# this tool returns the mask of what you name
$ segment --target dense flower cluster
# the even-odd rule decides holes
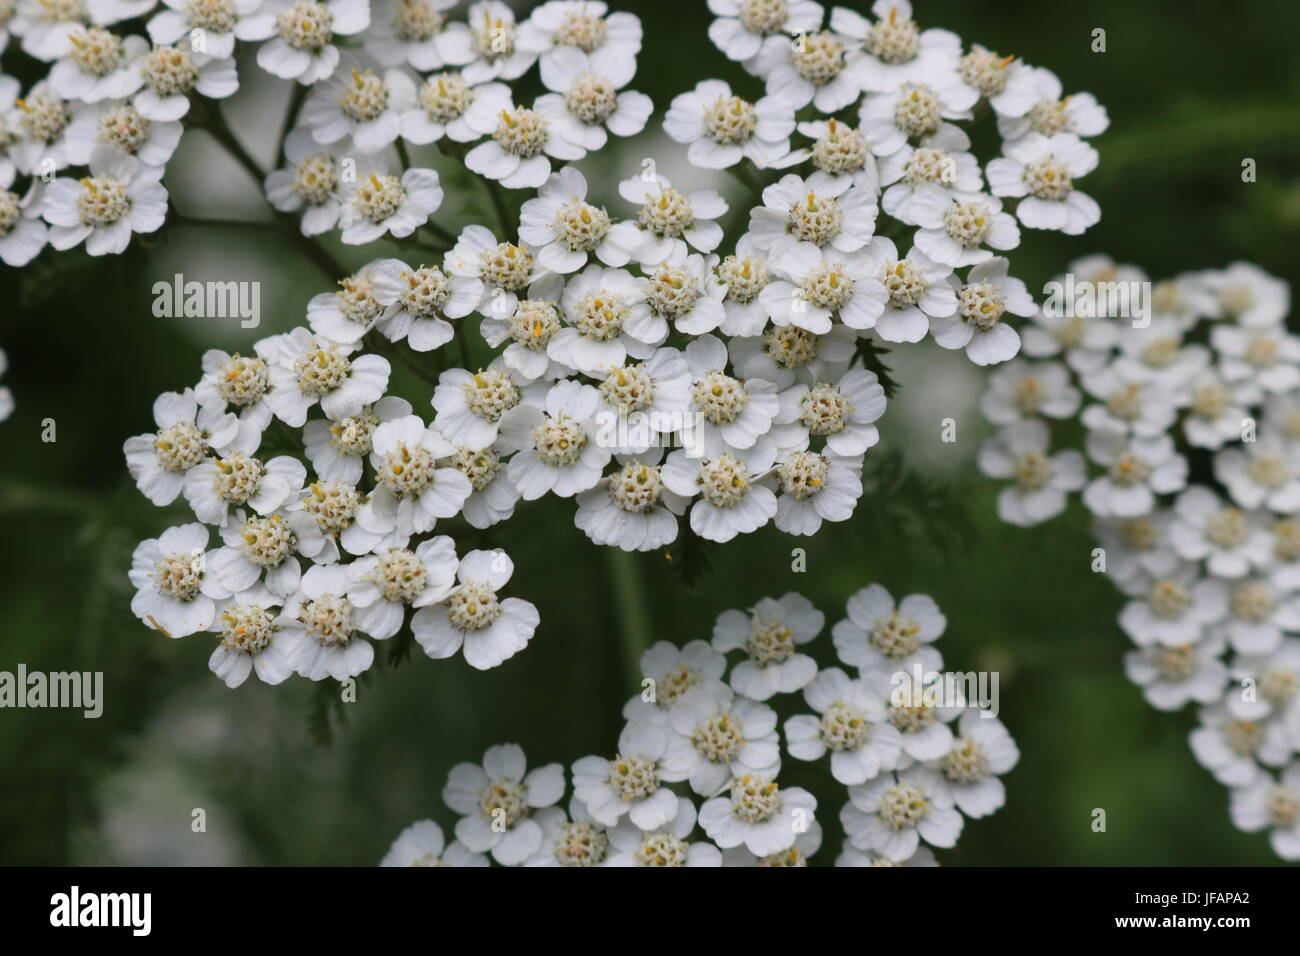
[[[983,818],[1002,807],[1006,794],[1000,778],[1019,761],[1016,745],[996,715],[944,685],[936,642],[947,622],[932,598],[913,594],[897,602],[878,584],[855,593],[831,634],[840,665],[821,669],[807,652],[824,627],[824,614],[795,592],[759,601],[750,611],[728,610],[718,617],[710,641],[654,645],[642,656],[643,692],[627,702],[616,754],[581,757],[571,767],[572,796],[565,806],[566,774],[560,763],[529,769],[522,749],[514,744],[489,747],[481,763],[454,766],[442,797],[458,818],[450,844],[434,821],[417,822],[401,834],[382,863],[386,866],[487,866],[490,858],[505,866],[806,866],[824,840],[817,799],[808,790],[777,780],[801,774],[810,761],[845,788],[847,799],[838,812],[845,839],[836,866],[936,866],[932,848],[953,848],[967,819]]]
[[[371,664],[371,643],[399,632],[409,606],[415,639],[435,658],[461,650],[474,667],[494,667],[524,647],[539,621],[528,602],[496,597],[512,567],[504,554],[469,553],[458,564],[449,536],[430,537],[438,521],[456,518],[479,530],[509,519],[518,503],[552,494],[576,504],[575,523],[596,544],[635,552],[664,548],[685,533],[722,543],[770,524],[795,536],[850,518],[863,491],[861,470],[887,402],[876,372],[864,367],[874,341],[917,342],[929,334],[982,365],[1011,359],[1021,341],[1006,319],[1037,308],[1000,253],[1018,245],[1021,225],[1077,232],[1096,219],[1096,205],[1069,185],[1096,161],[1082,137],[1104,129],[1106,113],[1087,96],[1062,99],[1055,77],[937,30],[918,30],[906,2],[876,3],[876,21],[812,3],[718,2],[711,36],[766,92],[749,100],[712,80],[674,99],[663,126],[703,170],[740,165],[761,182],[745,228],[723,256],[725,201],[716,190],[680,191],[649,162],[618,185],[621,210],[597,204],[574,160],[644,126],[652,104],[629,90],[642,35],[638,19],[578,0],[545,2],[521,23],[503,3],[473,3],[463,24],[445,22],[434,0],[377,5],[363,45],[374,67],[336,75],[332,35],[365,29],[350,0],[300,0],[274,17],[276,35],[257,55],[264,68],[315,86],[284,146],[290,165],[266,177],[267,198],[281,212],[300,212],[305,235],[341,228],[344,243],[397,239],[403,258],[376,258],[309,301],[306,326],[258,341],[251,356],[208,351],[196,386],[158,399],[154,430],[126,442],[127,464],[141,491],[160,507],[183,495],[198,520],[139,546],[133,572],[138,617],[173,637],[208,629],[221,635],[212,667],[234,685],[255,668],[263,679],[351,677]],[[471,223],[454,235],[431,219],[443,191],[433,170],[386,171],[370,161],[410,142],[458,156],[497,202],[498,230]],[[996,115],[1005,153],[982,170],[962,127],[978,110]],[[392,357],[432,379],[432,395],[391,395]],[[523,108],[508,85],[535,66],[550,92]],[[475,329],[495,357],[472,370],[466,343]],[[527,190],[517,221],[506,210],[502,190]],[[258,456],[271,425],[275,446],[290,453]]]
[[[1300,340],[1285,328],[1291,298],[1286,284],[1246,262],[1150,284],[1142,271],[1096,255],[1072,264],[1068,273],[1083,308],[1039,316],[1024,338],[1029,359],[1011,362],[991,375],[981,410],[999,429],[980,451],[983,472],[1011,482],[998,498],[999,516],[1017,525],[1037,525],[1064,510],[1069,492],[1078,491],[1095,520],[1094,571],[1104,571],[1127,598],[1118,623],[1137,647],[1125,657],[1125,670],[1154,708],[1171,711],[1198,704],[1201,724],[1190,736],[1193,753],[1231,792],[1232,821],[1244,831],[1269,830],[1273,850],[1286,859],[1300,859],[1300,428]],[[1051,432],[1076,418],[1083,425],[1085,452],[1055,449]]]

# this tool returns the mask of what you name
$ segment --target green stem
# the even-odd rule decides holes
[[[647,602],[635,555],[614,547],[606,547],[606,554],[610,581],[618,617],[617,623],[624,652],[627,678],[633,687],[640,687],[643,676],[639,660],[650,645],[651,628]]]
[[[309,87],[300,83],[294,82],[282,124],[277,151],[277,166],[283,166],[286,160],[285,147],[289,135],[292,131],[302,105],[305,100]]]
[[[515,233],[515,227],[505,204],[504,196],[500,186],[496,181],[485,177],[478,177],[487,187],[502,234],[502,241],[508,242]]]

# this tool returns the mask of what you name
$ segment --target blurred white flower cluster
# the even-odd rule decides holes
[[[628,90],[642,38],[638,19],[583,0],[547,1],[522,22],[501,2],[472,3],[462,24],[445,19],[441,0],[252,2],[207,0],[159,13],[147,22],[156,43],[205,29],[210,58],[164,46],[138,55],[106,28],[65,23],[39,46],[77,76],[89,40],[118,45],[124,79],[110,86],[47,91],[61,110],[156,110],[144,67],[165,48],[167,62],[232,77],[231,43],[269,37],[256,59],[264,68],[312,86],[283,149],[290,164],[265,178],[269,201],[309,236],[338,228],[345,243],[395,240],[404,258],[376,258],[309,302],[306,326],[258,341],[251,356],[208,351],[197,385],[157,400],[154,430],[126,442],[126,459],[142,493],[161,507],[183,495],[198,519],[139,546],[133,572],[138,617],[172,637],[209,629],[220,636],[211,666],[233,686],[255,669],[262,679],[352,677],[373,661],[370,641],[401,632],[409,606],[414,636],[434,658],[462,651],[474,667],[494,667],[523,648],[539,623],[532,604],[498,595],[512,568],[504,552],[473,551],[457,561],[455,541],[431,534],[442,519],[485,530],[546,493],[575,501],[575,523],[596,544],[634,552],[664,548],[685,534],[721,543],[769,524],[796,536],[850,518],[863,491],[861,472],[886,403],[872,343],[935,340],[983,365],[1011,359],[1021,346],[1007,315],[1031,316],[1037,308],[998,252],[1017,246],[1022,225],[1078,232],[1097,219],[1096,204],[1071,186],[1097,159],[1082,139],[1105,128],[1106,113],[1086,94],[1064,98],[1054,76],[914,22],[907,2],[877,2],[874,19],[808,2],[717,0],[711,36],[728,56],[742,61],[764,95],[745,99],[710,79],[672,101],[664,126],[699,168],[737,167],[757,199],[727,256],[720,255],[728,204],[717,191],[680,192],[647,161],[618,187],[622,218],[592,200],[576,161],[614,135],[638,133],[653,110],[648,98]],[[407,145],[432,145],[463,163],[494,203],[498,230],[471,223],[454,235],[432,218],[443,196],[437,173],[406,164]],[[118,238],[140,208],[120,179],[59,180],[47,191],[99,224],[68,219],[62,238],[104,228]],[[976,111],[995,114],[1005,153],[987,164],[990,193],[962,126]],[[430,382],[433,394],[391,395],[392,358]],[[368,65],[339,72],[335,35],[360,34]],[[536,66],[548,91],[523,108],[509,85]],[[138,149],[111,153],[156,188]],[[487,364],[471,369],[473,331],[495,352]],[[198,85],[167,100],[178,123]],[[512,190],[527,190],[517,218],[507,210]],[[92,137],[119,129],[96,112]],[[111,193],[123,213],[112,219],[98,198]],[[52,208],[36,189],[22,207]],[[40,159],[19,149],[28,173]],[[261,454],[265,435],[282,454]]]
[[[399,835],[382,866],[487,866],[490,858],[505,866],[806,866],[824,839],[816,798],[805,788],[777,780],[828,774],[847,794],[838,814],[845,839],[836,866],[936,866],[932,848],[953,848],[967,818],[982,818],[1001,808],[1006,796],[1000,777],[1018,762],[1017,746],[995,715],[960,695],[946,695],[940,677],[942,657],[934,646],[947,622],[932,598],[911,594],[897,603],[883,587],[873,584],[854,595],[831,635],[841,665],[821,669],[807,652],[824,627],[824,615],[796,593],[760,600],[750,611],[728,610],[717,619],[711,641],[696,640],[680,648],[661,641],[642,656],[643,692],[627,702],[616,754],[580,758],[571,767],[572,795],[565,809],[566,775],[560,763],[528,769],[523,750],[515,744],[490,747],[481,763],[454,766],[442,799],[459,816],[451,844],[433,821],[418,822]]]
[[[1024,337],[1028,359],[1012,362],[991,374],[981,410],[1000,430],[982,447],[979,463],[985,474],[1012,482],[998,497],[998,514],[1013,525],[1035,525],[1065,510],[1069,492],[1081,491],[1101,547],[1093,555],[1093,570],[1106,573],[1128,598],[1118,622],[1137,647],[1124,658],[1127,673],[1154,708],[1174,712],[1193,702],[1200,707],[1200,726],[1190,736],[1195,757],[1231,790],[1232,821],[1245,832],[1269,829],[1273,848],[1283,858],[1300,860],[1300,339],[1285,328],[1291,295],[1285,283],[1246,262],[1150,284],[1142,270],[1095,255],[1072,264],[1061,286],[1090,291],[1075,298],[1088,307],[1052,317],[1046,310]],[[1053,449],[1052,422],[1067,441],[1082,441],[1085,451]]]

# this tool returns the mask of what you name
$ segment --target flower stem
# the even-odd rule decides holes
[[[641,657],[650,645],[650,618],[643,585],[634,554],[615,547],[605,547],[611,588],[618,617],[617,624],[625,657],[626,678],[633,687],[639,687],[643,678],[640,662]]]
[[[502,234],[502,241],[509,241],[515,230],[511,217],[507,209],[501,188],[496,181],[485,177],[479,177],[487,187]]]

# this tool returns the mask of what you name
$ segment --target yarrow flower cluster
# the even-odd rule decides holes
[[[1097,256],[1074,262],[1060,288],[1076,290],[1062,310],[1045,310],[1025,336],[1026,359],[1008,364],[991,375],[981,410],[999,430],[981,449],[979,464],[986,475],[1011,481],[998,498],[998,514],[1013,525],[1034,526],[1065,510],[1070,492],[1079,492],[1093,518],[1099,546],[1092,569],[1107,574],[1127,599],[1117,622],[1136,647],[1125,656],[1125,671],[1153,707],[1168,712],[1196,703],[1201,718],[1189,741],[1196,757],[1229,791],[1234,825],[1247,832],[1267,830],[1275,853],[1288,860],[1300,859],[1300,498],[1300,340],[1285,328],[1291,298],[1287,284],[1246,262],[1151,283],[1140,269]],[[1058,448],[1052,434],[1077,418],[1084,428],[1083,451]]]
[[[510,518],[521,500],[571,498],[577,525],[596,545],[650,552],[691,536],[722,543],[769,525],[801,537],[851,517],[863,492],[862,469],[886,406],[872,343],[935,340],[983,365],[1011,359],[1021,341],[1006,319],[1037,308],[1001,253],[1019,244],[1017,221],[985,186],[961,124],[977,106],[1009,121],[1045,110],[1027,66],[914,25],[907,4],[877,4],[875,24],[838,7],[828,15],[816,3],[721,5],[714,38],[729,57],[746,35],[763,34],[745,66],[766,88],[758,97],[709,80],[672,102],[664,127],[707,170],[743,164],[770,180],[724,256],[726,201],[717,190],[680,191],[650,163],[618,185],[619,208],[597,202],[575,160],[645,126],[652,104],[629,90],[642,37],[639,20],[598,3],[552,0],[522,20],[496,0],[471,4],[463,23],[446,20],[441,0],[397,0],[371,8],[362,0],[264,0],[263,6],[170,9],[148,23],[170,43],[182,21],[208,38],[232,84],[231,46],[260,38],[259,65],[308,86],[283,146],[289,165],[266,177],[267,199],[282,213],[299,212],[306,237],[339,228],[345,243],[396,240],[402,257],[376,257],[309,301],[304,326],[259,340],[248,355],[208,351],[198,383],[157,400],[154,430],[126,442],[127,465],[143,494],[162,507],[183,496],[196,518],[139,547],[133,572],[140,620],[174,637],[205,629],[221,636],[211,666],[233,686],[254,670],[264,679],[350,677],[371,665],[373,645],[406,628],[433,658],[462,652],[474,667],[494,667],[524,648],[539,623],[532,604],[500,595],[513,567],[505,552],[456,549],[458,528],[486,529]],[[47,192],[113,230],[148,204],[133,184],[156,184],[163,167],[118,150],[80,182],[58,179]],[[462,161],[494,198],[498,229],[471,222],[454,234],[432,220],[444,194],[437,172],[408,165],[406,146],[434,144]],[[1033,176],[1048,177],[1092,152],[1079,138],[1105,126],[1098,106],[1085,122],[1057,124]],[[163,95],[147,84],[133,107],[180,121],[202,81]],[[1009,156],[1047,136],[1033,122],[1000,125]],[[535,66],[550,92],[524,107],[510,84]],[[433,394],[395,394],[392,360],[426,378]],[[210,62],[196,49],[136,58],[202,72]],[[366,59],[344,71],[334,37],[360,33]],[[99,26],[94,41],[129,63],[128,43]],[[62,72],[82,69],[86,46],[76,31]],[[104,75],[74,88],[98,101]],[[485,344],[493,353],[481,366],[470,357]]]
[[[521,747],[511,744],[490,747],[479,764],[463,763],[452,768],[442,799],[457,818],[450,843],[438,823],[426,819],[404,830],[382,861],[383,866],[520,866],[625,867],[808,866],[825,837],[817,798],[805,788],[782,782],[806,761],[822,765],[846,792],[838,813],[844,839],[835,866],[937,866],[933,850],[953,848],[967,819],[983,818],[1002,807],[1006,794],[1000,778],[1018,763],[1017,746],[995,714],[949,688],[941,677],[942,657],[934,646],[947,622],[932,598],[913,594],[897,602],[878,584],[855,593],[832,633],[840,665],[821,669],[806,652],[823,631],[824,615],[805,598],[793,592],[719,615],[710,639],[679,646],[658,642],[642,655],[643,691],[627,702],[615,752],[580,758],[570,767],[568,802],[565,769],[557,763],[530,768]]]

